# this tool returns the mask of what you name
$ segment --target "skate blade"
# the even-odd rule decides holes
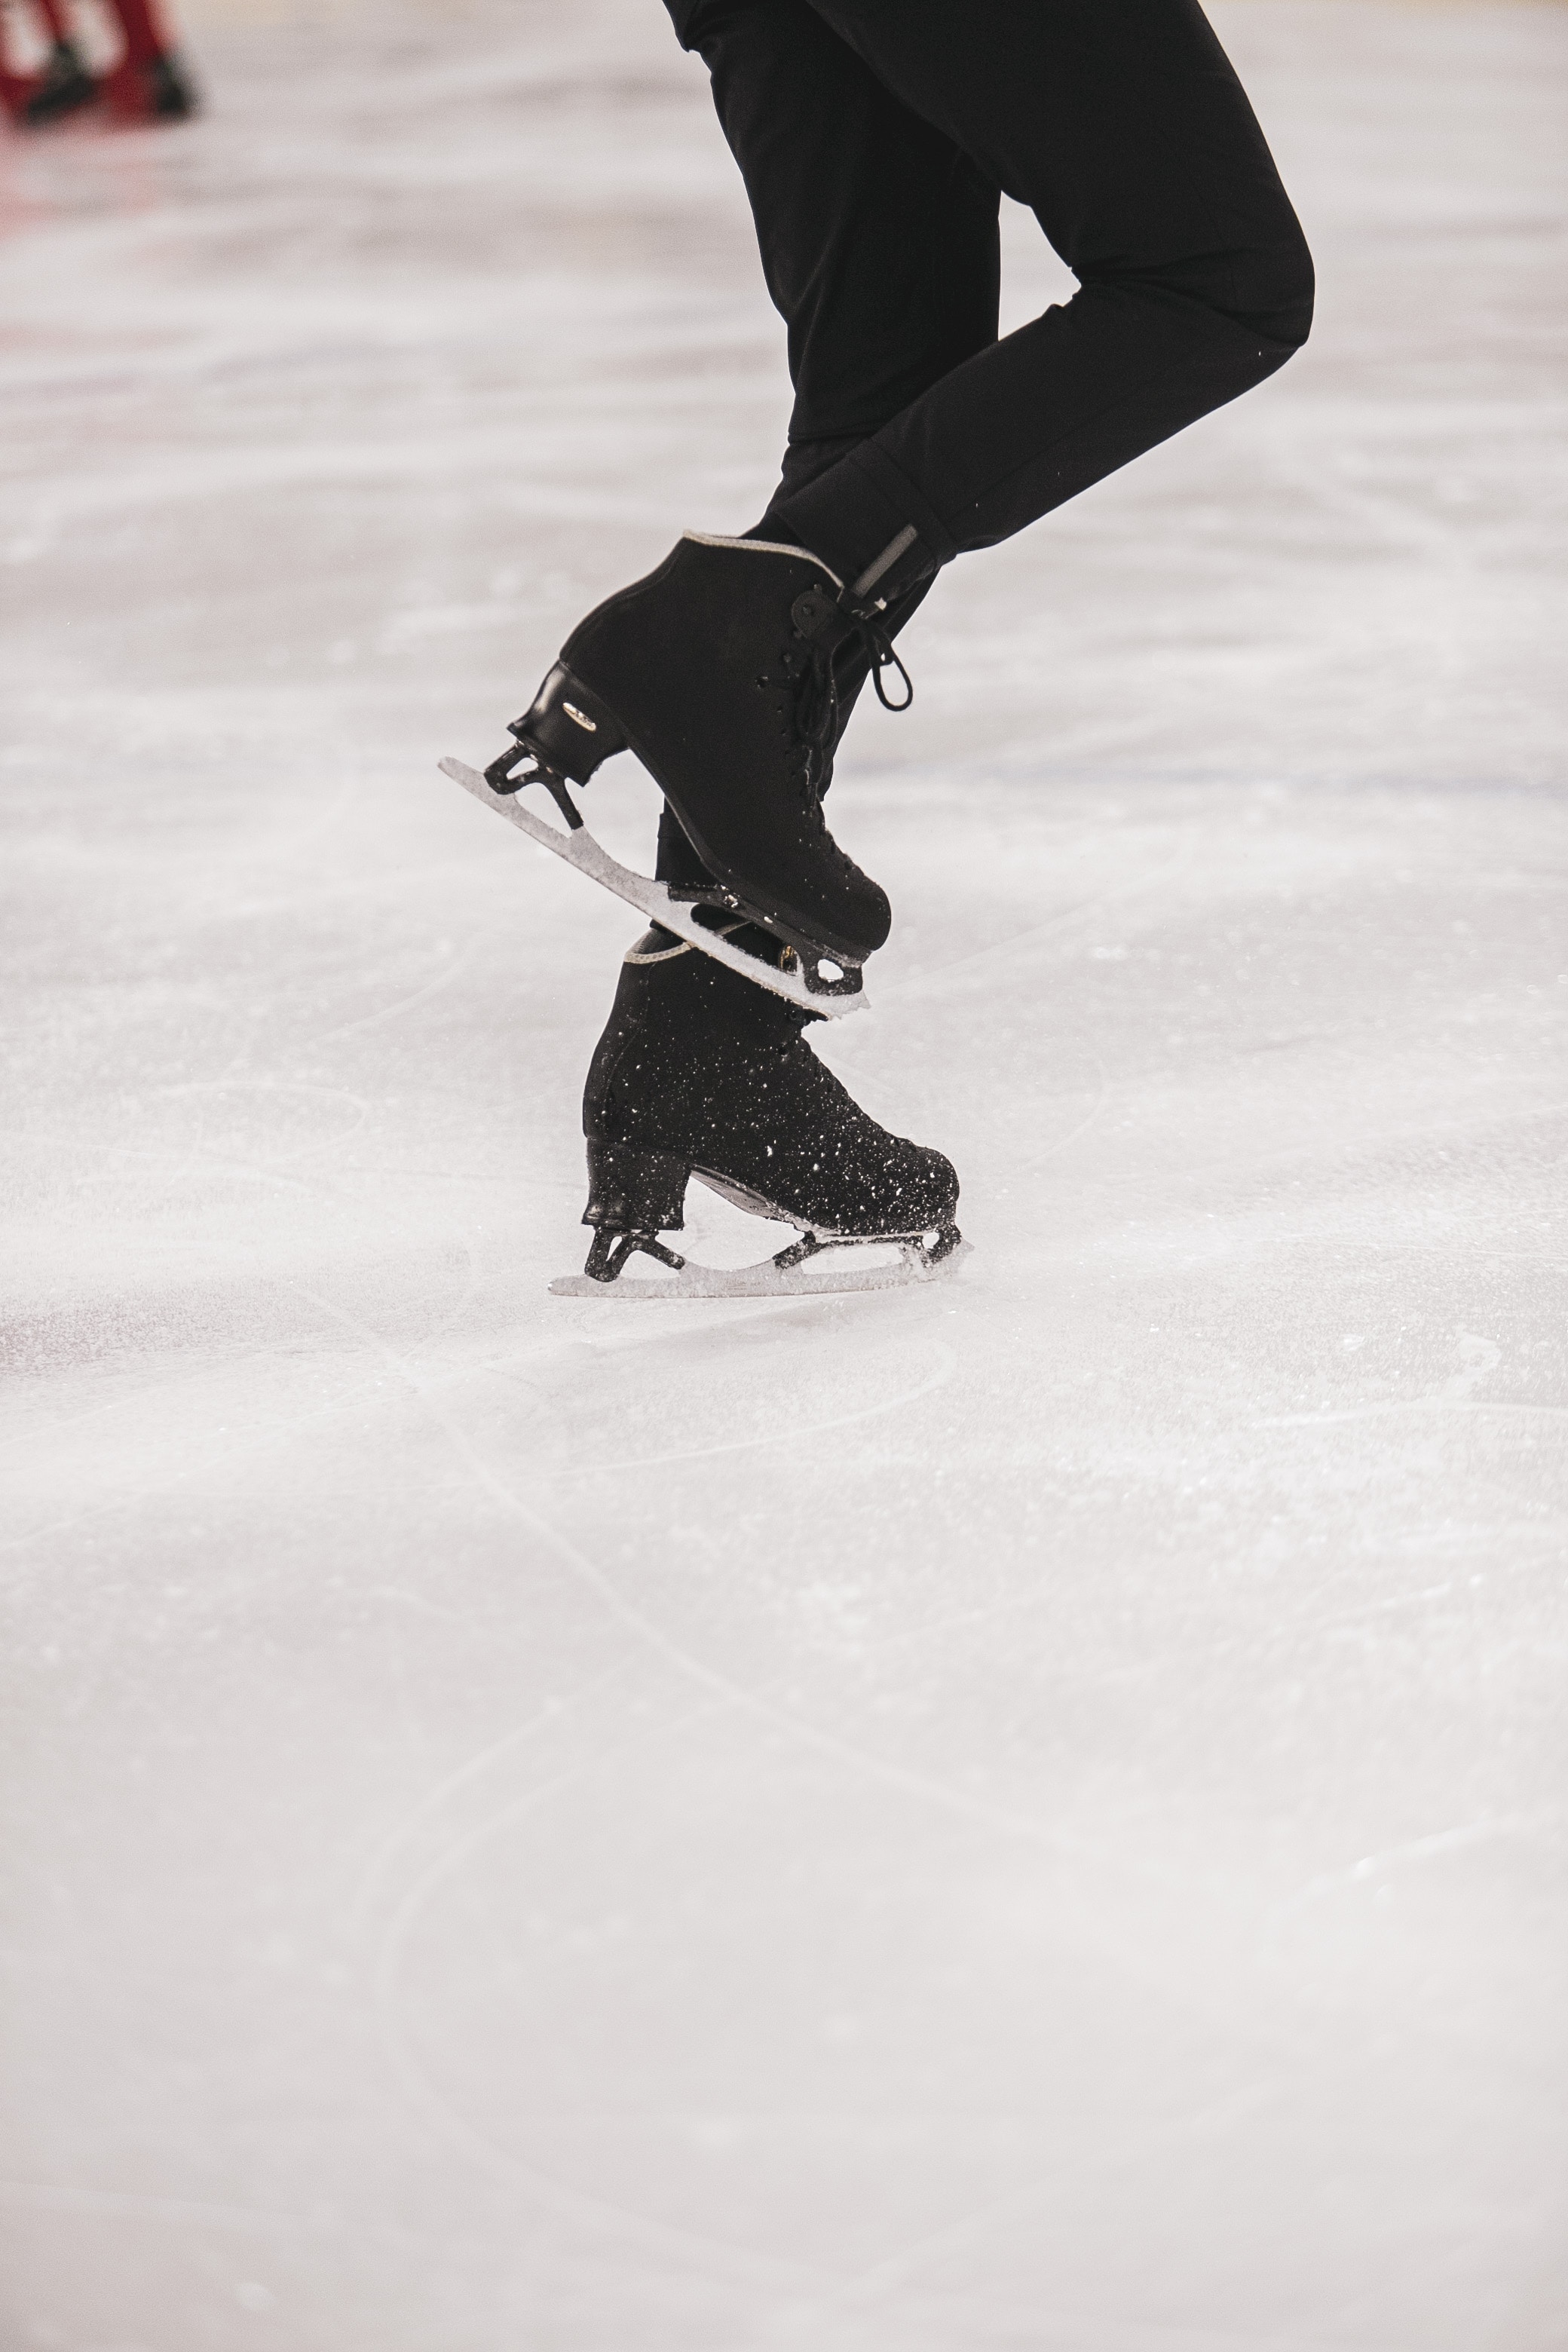
[[[798,1266],[780,1268],[773,1258],[740,1269],[710,1268],[689,1261],[681,1272],[661,1279],[618,1278],[607,1284],[584,1275],[558,1277],[548,1285],[551,1296],[642,1304],[657,1300],[793,1297],[891,1290],[945,1279],[971,1253],[971,1244],[961,1240],[942,1258],[933,1262],[924,1252],[900,1244],[896,1262],[872,1269],[825,1266],[821,1260],[835,1253],[830,1244]],[[844,1250],[868,1245],[846,1244]]]
[[[565,861],[647,916],[649,919],[751,981],[804,1009],[835,1019],[868,1008],[864,988],[844,995],[812,992],[796,972],[765,965],[695,919],[695,908],[674,898],[664,885],[617,863],[585,827],[569,833],[535,814],[516,797],[495,794],[479,773],[456,758],[445,757],[438,761],[440,771],[476,798]]]

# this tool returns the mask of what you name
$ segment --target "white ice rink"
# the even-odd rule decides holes
[[[1564,1076],[1568,954],[1563,579],[1568,12],[1558,5],[1230,0],[1219,11],[1320,262],[1319,333],[1284,374],[999,551],[955,566],[907,635],[914,713],[858,719],[831,814],[898,910],[868,1017],[818,1036],[868,1107],[955,1158],[974,1256],[949,1286],[842,1301],[624,1307],[547,1297],[584,1253],[579,1088],[636,919],[464,799],[437,758],[489,759],[578,614],[696,528],[743,528],[771,487],[788,392],[734,166],[657,0],[200,4],[184,20],[210,111],[188,130],[0,142],[7,985],[4,2080],[0,2084],[1,2352],[1563,2352],[1568,2346]],[[646,863],[655,798],[622,760],[585,803],[608,846]],[[1023,214],[1008,214],[1010,321],[1063,284]],[[700,1196],[699,1254],[753,1258],[771,1236]]]

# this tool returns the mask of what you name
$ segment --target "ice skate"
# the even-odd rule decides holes
[[[107,110],[113,121],[124,126],[163,124],[187,120],[197,111],[197,95],[183,62],[173,51],[162,49],[148,57],[126,57],[107,77],[101,89]]]
[[[967,1251],[953,1220],[959,1183],[943,1155],[889,1134],[868,1116],[805,1043],[803,1015],[661,929],[652,930],[626,958],[613,1011],[590,1067],[584,1105],[590,1189],[584,1222],[595,1230],[584,1274],[552,1283],[554,1295],[626,1299],[784,1296],[896,1287],[951,1270]],[[689,1264],[659,1235],[683,1229],[686,1187],[693,1176],[743,1210],[795,1226],[799,1238],[758,1264],[733,1271]],[[668,1270],[651,1279],[626,1278],[623,1268],[639,1252]],[[879,1244],[887,1262],[864,1262]]]
[[[886,895],[836,845],[824,822],[820,796],[839,726],[836,655],[868,647],[879,693],[887,667],[907,681],[873,600],[876,564],[849,591],[822,562],[797,547],[686,534],[656,572],[605,602],[574,630],[529,710],[510,726],[517,743],[485,771],[491,790],[504,795],[536,779],[545,783],[574,831],[582,824],[565,784],[585,783],[606,757],[629,747],[660,786],[710,879],[691,890],[690,903],[712,905],[757,924],[795,951],[806,994],[854,994],[865,959],[885,941],[891,921]]]
[[[33,85],[22,109],[22,120],[32,127],[55,121],[93,102],[99,94],[98,86],[86,67],[74,43],[69,38],[54,40],[47,62]]]
[[[717,892],[655,880],[617,862],[585,827],[567,800],[561,778],[548,779],[558,801],[568,809],[573,823],[569,831],[536,814],[512,793],[498,793],[477,771],[454,758],[443,758],[438,764],[443,772],[516,827],[686,943],[799,1008],[837,1017],[866,1008],[868,1001],[859,970],[821,956],[806,956],[749,927],[737,928],[735,918],[712,905]],[[763,952],[753,953],[735,940],[750,939]]]

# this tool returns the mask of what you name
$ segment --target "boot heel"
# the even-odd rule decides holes
[[[682,1228],[684,1198],[690,1173],[690,1164],[674,1155],[588,1141],[589,1199],[582,1222],[596,1229],[584,1270],[596,1280],[613,1282],[633,1252],[641,1251],[679,1270],[685,1261],[657,1240],[660,1230]]]
[[[564,666],[557,663],[547,677],[528,711],[510,724],[509,730],[542,765],[579,783],[586,783],[604,761],[626,748],[626,736],[606,707],[577,680]]]

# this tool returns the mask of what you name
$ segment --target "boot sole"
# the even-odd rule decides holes
[[[553,667],[535,704],[551,696],[548,728],[519,720],[512,729],[521,746],[543,766],[568,774],[584,785],[604,761],[624,749],[631,751],[673,808],[698,857],[714,877],[715,894],[682,889],[670,893],[689,902],[716,904],[762,926],[801,956],[826,957],[842,966],[860,967],[885,940],[869,946],[851,942],[782,903],[768,904],[756,893],[751,881],[716,854],[684,803],[642,740],[621,719],[611,700],[590,688],[563,659]]]

